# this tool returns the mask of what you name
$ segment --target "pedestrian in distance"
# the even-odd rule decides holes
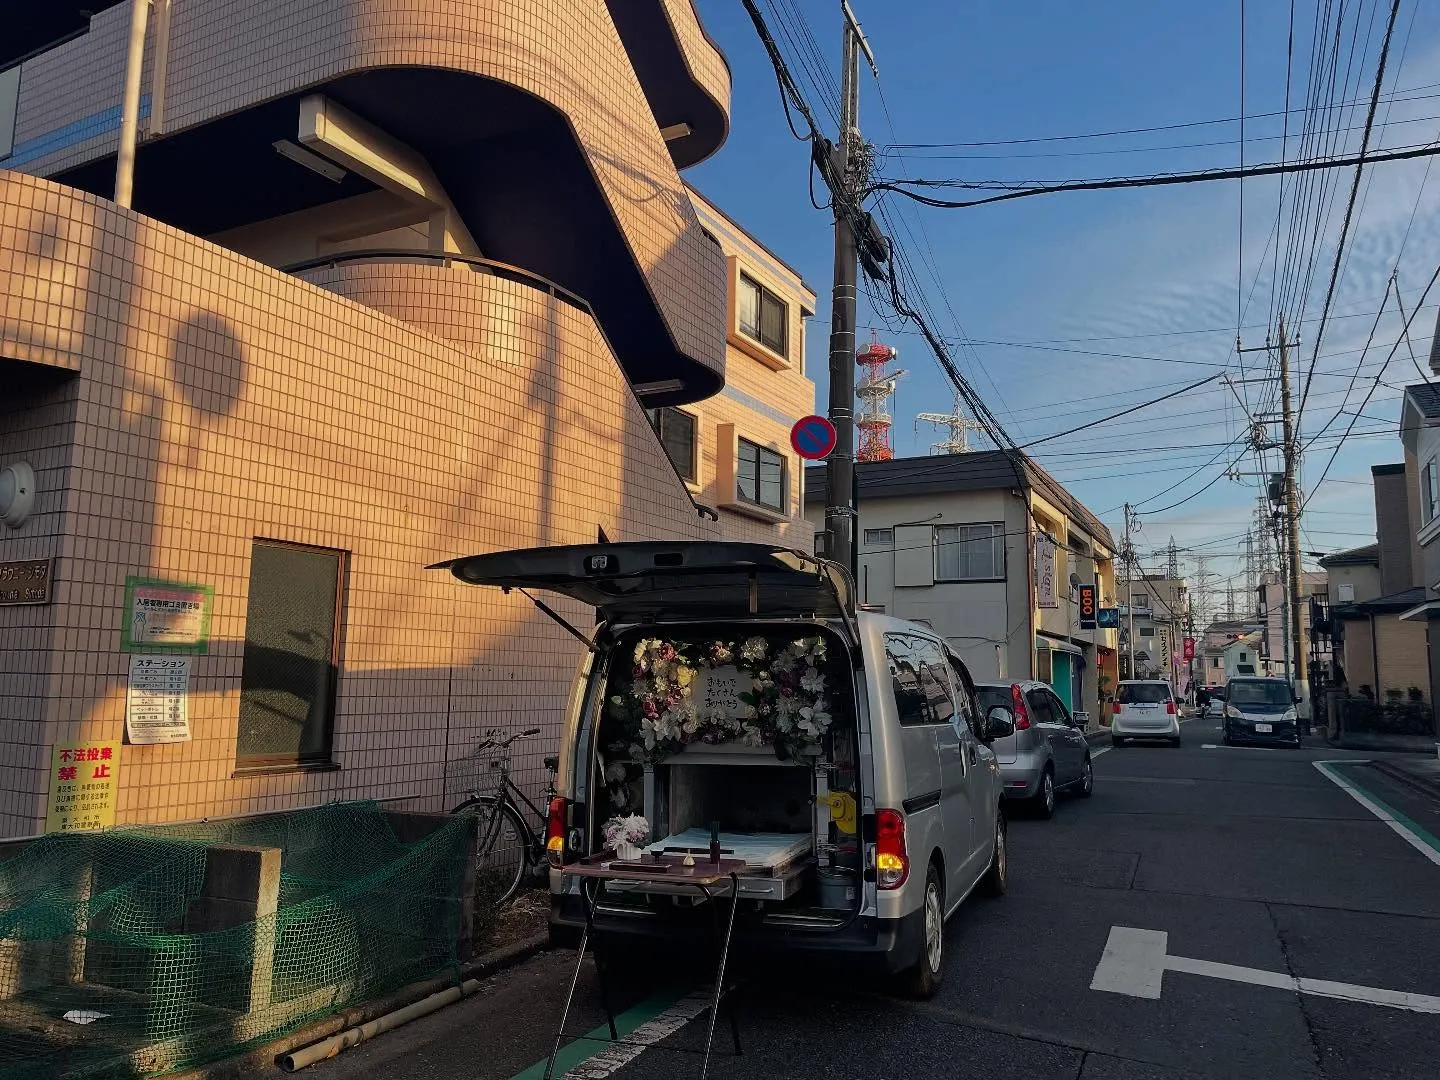
[[[1196,689],[1195,699],[1197,711],[1201,717],[1207,717],[1210,703],[1211,696],[1207,688],[1201,686]]]

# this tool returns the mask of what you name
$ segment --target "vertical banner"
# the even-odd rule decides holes
[[[57,743],[53,748],[46,821],[46,832],[105,828],[114,826],[120,762],[120,744],[115,742],[74,742]]]
[[[1055,544],[1047,534],[1037,532],[1035,553],[1037,606],[1043,609],[1054,609],[1058,607],[1056,592],[1056,569]]]

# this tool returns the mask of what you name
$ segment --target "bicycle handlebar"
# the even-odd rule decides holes
[[[541,733],[542,728],[535,727],[511,734],[507,737],[501,738],[504,733],[502,729],[492,729],[486,732],[476,747],[476,751],[495,747],[504,748],[519,740],[533,737]]]

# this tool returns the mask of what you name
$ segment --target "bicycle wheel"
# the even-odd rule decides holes
[[[494,796],[481,796],[466,801],[455,808],[454,813],[473,812],[479,817],[475,851],[475,885],[477,901],[488,899],[497,905],[506,903],[514,897],[523,879],[530,860],[533,843],[530,830],[513,805]]]

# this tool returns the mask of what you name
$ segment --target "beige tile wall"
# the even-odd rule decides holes
[[[361,71],[380,67],[415,66],[453,70],[507,83],[552,104],[568,119],[681,352],[718,371],[724,371],[722,316],[710,299],[722,285],[723,267],[696,225],[695,215],[603,0],[236,0],[225,3],[177,3],[174,8],[166,96],[167,134]],[[15,139],[19,145],[72,124],[85,124],[119,102],[129,8],[124,5],[97,14],[90,33],[24,64]],[[722,79],[723,57],[698,36],[698,23],[675,2],[670,16],[702,88],[728,106],[728,73]],[[46,176],[114,152],[115,130],[98,124],[94,134],[24,164],[24,169]]]
[[[195,661],[189,744],[125,748],[118,820],[139,822],[265,810],[333,798],[374,797],[444,804],[443,778],[480,728],[535,722],[547,729],[529,764],[554,738],[579,648],[521,598],[462,585],[423,565],[449,556],[525,544],[593,541],[600,526],[614,539],[714,535],[693,509],[588,313],[529,285],[460,268],[362,264],[329,272],[322,289],[101,201],[19,173],[0,173],[0,297],[35,289],[33,252],[43,247],[78,282],[55,314],[88,329],[45,355],[80,373],[53,397],[6,414],[4,450],[39,459],[44,513],[0,537],[0,559],[57,553],[57,600],[49,607],[0,609],[0,710],[26,722],[35,736],[0,745],[0,826],[10,835],[38,829],[44,757],[54,739],[119,738],[123,724],[126,661],[118,646],[124,578],[130,573],[210,583],[216,589],[211,651]],[[234,754],[251,539],[260,536],[347,550],[350,562],[333,772],[235,777]],[[42,326],[8,313],[0,329],[0,358],[24,355]],[[34,699],[34,653],[49,633],[55,646],[48,709]],[[61,246],[46,239],[56,215],[71,223]],[[62,497],[70,508],[59,537],[54,508]],[[583,628],[594,620],[581,609],[570,613]]]

